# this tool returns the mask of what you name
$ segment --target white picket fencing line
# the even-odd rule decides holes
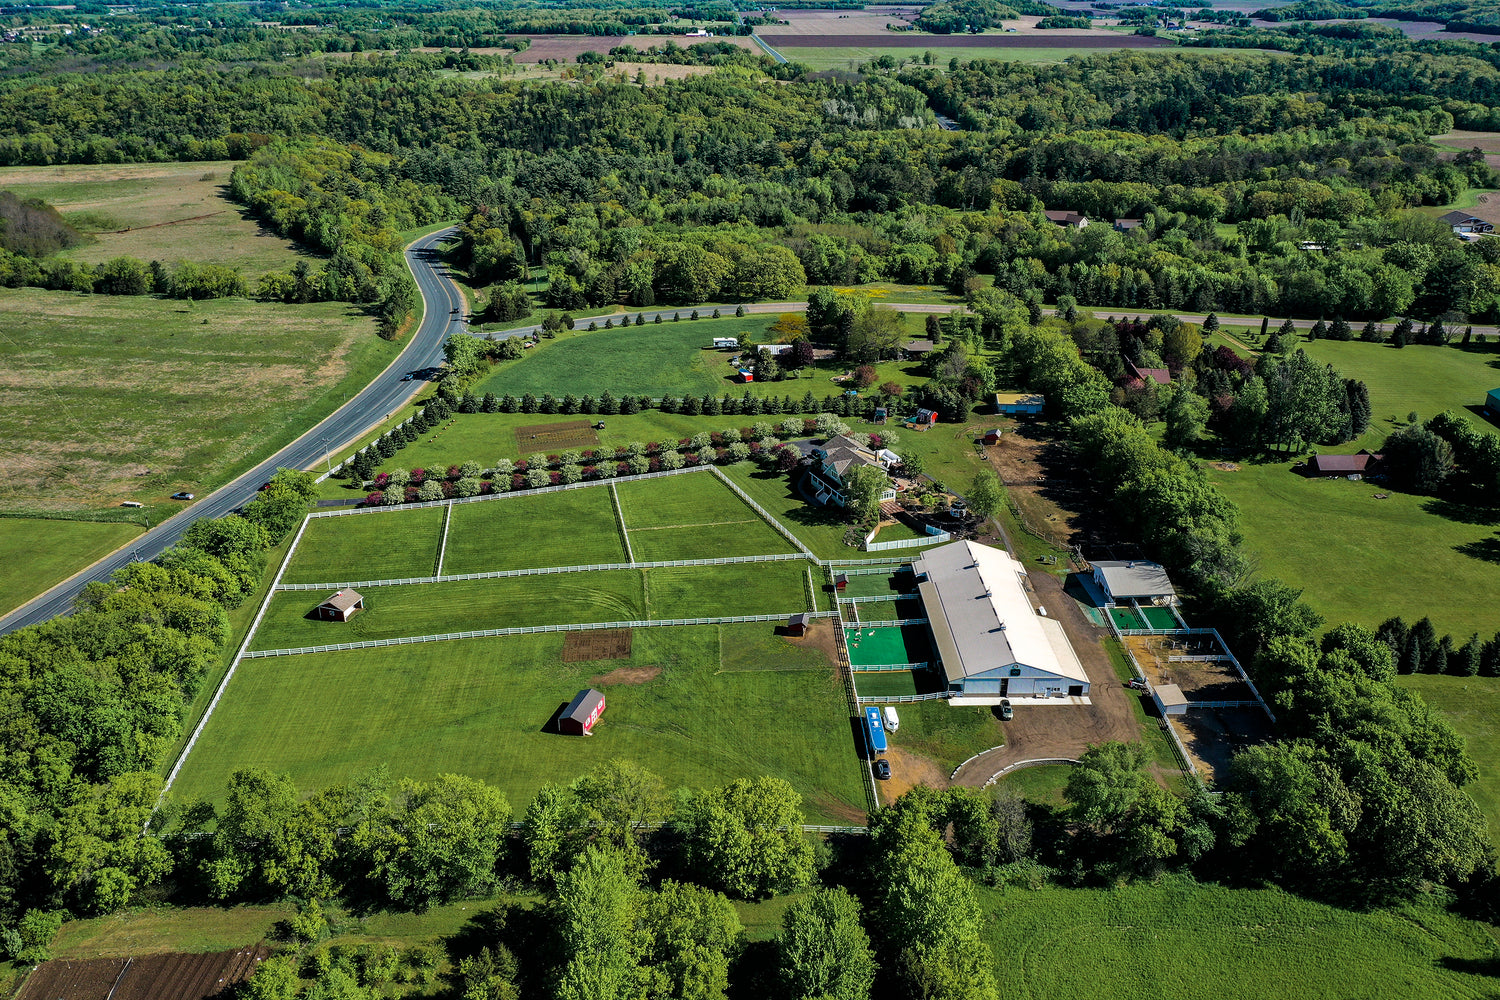
[[[916,618],[891,621],[866,621],[856,622],[857,627],[891,627],[928,624],[929,618]]]
[[[623,516],[623,512],[615,484],[611,482],[609,487],[618,529],[623,541],[628,561],[632,566],[636,563],[630,541],[628,529]]]
[[[893,574],[901,570],[908,563],[888,563],[880,562],[876,565],[867,566],[856,563],[848,563],[838,560],[824,560],[824,564],[834,571],[851,577],[855,576]]]
[[[1075,765],[1081,762],[1075,759],[1063,758],[1038,758],[1018,762],[1008,765],[989,778],[982,787],[988,787],[1005,775],[1014,771],[1030,767],[1052,765]]]
[[[891,703],[910,703],[934,700],[944,700],[954,696],[954,692],[944,691],[932,693],[908,695],[874,696],[861,696],[858,700],[861,705],[875,705]]]
[[[862,672],[903,672],[924,669],[931,665],[927,662],[914,662],[910,663],[870,664],[853,665],[852,670],[857,673]]]
[[[950,774],[950,781],[954,779],[959,771],[973,761],[986,754],[1004,748],[1005,744],[1001,744],[976,753],[956,767],[953,770]]]
[[[801,552],[811,559],[818,558],[805,545],[799,538],[734,483],[720,470],[716,467],[709,467],[720,480],[797,548]]]
[[[444,512],[443,529],[434,577],[439,580],[442,576],[442,568],[445,557],[447,539],[451,522],[452,506],[447,506]]]
[[[918,539],[907,539],[884,542],[867,542],[862,547],[864,551],[886,551],[896,549],[914,548],[920,546],[943,543],[952,540],[952,535],[946,531],[941,533]]]
[[[852,604],[886,602],[892,602],[917,598],[916,594],[899,594],[895,595],[886,595],[843,597],[839,598],[840,601]]]
[[[263,658],[435,642],[463,639],[590,630],[704,625],[776,621],[786,621],[791,615],[805,612],[795,611],[782,614],[672,619],[620,621],[513,627],[362,641],[327,645],[245,652],[242,658]],[[814,617],[834,617],[832,612],[808,613]]]
[[[499,493],[481,496],[387,506],[360,508],[348,510],[312,512],[307,516],[313,518],[368,515],[480,502],[493,502],[571,490],[600,487],[620,482],[645,480],[717,470],[710,465],[691,468],[670,470],[582,482]]]
[[[357,581],[279,584],[280,591],[296,591],[412,585],[530,576],[637,569],[675,568],[794,561],[805,561],[806,557],[799,553],[781,553],[777,554],[685,560],[673,560],[627,563],[591,564],[578,566],[545,567],[449,575]]]
[[[247,650],[276,592],[276,585],[293,559],[307,525],[305,518],[285,556],[272,583],[235,656],[193,732],[177,758],[162,788],[152,814],[161,806],[187,758],[192,750],[233,677],[241,661],[247,657]],[[143,836],[150,823],[150,818],[142,831]]]

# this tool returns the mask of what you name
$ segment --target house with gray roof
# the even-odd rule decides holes
[[[846,435],[837,435],[812,449],[811,481],[817,500],[825,504],[848,505],[847,478],[851,471],[860,466],[872,466],[886,471],[900,463],[900,456],[888,449],[873,450],[864,444]],[[892,487],[883,492],[880,498],[881,502],[896,499],[896,490]]]

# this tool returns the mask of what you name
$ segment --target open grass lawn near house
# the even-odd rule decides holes
[[[526,393],[599,397],[606,390],[615,395],[714,395],[790,396],[797,400],[810,390],[817,399],[843,391],[830,377],[847,372],[850,366],[841,362],[819,363],[781,382],[743,384],[734,380],[737,368],[728,363],[738,352],[711,347],[714,338],[747,336],[757,345],[775,340],[768,330],[778,319],[774,314],[752,314],[738,318],[688,320],[691,309],[682,309],[682,321],[565,333],[528,350],[521,359],[501,363],[473,391],[520,397]],[[914,364],[891,361],[876,366],[882,383],[893,380],[905,385],[925,380]],[[905,328],[914,337],[920,333],[925,317],[908,315]]]
[[[1063,792],[1071,769],[1071,765],[1041,765],[1015,770],[1006,775],[991,787],[993,795],[1013,795],[1029,802],[1061,808],[1065,803]]]
[[[989,706],[951,706],[940,700],[896,705],[900,721],[899,729],[889,737],[890,744],[902,750],[921,754],[942,766],[945,776],[966,759],[975,754],[1006,743],[1002,725]],[[859,692],[866,694],[862,683]],[[859,680],[871,675],[858,675]]]
[[[1464,789],[1477,801],[1485,815],[1492,838],[1500,845],[1500,679],[1435,675],[1408,675],[1397,679],[1400,685],[1418,693],[1425,701],[1439,710],[1465,739],[1467,751],[1479,767],[1479,778]]]
[[[1016,1000],[1062,997],[1087,1000],[1150,996],[1170,1000],[1208,997],[1247,1000],[1281,997],[1315,1000],[1387,997],[1479,998],[1493,996],[1495,981],[1489,970],[1496,944],[1484,925],[1456,917],[1432,905],[1358,914],[1308,901],[1275,889],[1228,889],[1173,875],[1159,884],[1138,883],[1111,889],[978,889],[979,901],[989,916],[983,931],[994,954],[997,977]]]
[[[327,595],[308,591],[280,591],[272,600],[252,642],[251,649],[277,649],[511,627],[641,619],[645,607],[640,570],[619,570],[368,588],[362,592],[366,609],[346,623],[318,621],[306,617]]]
[[[638,561],[714,558],[794,552],[792,545],[712,473],[698,473],[686,476],[621,483],[616,487],[633,554]]]
[[[2,518],[0,522],[0,614],[4,614],[114,550],[143,532],[143,526],[121,522],[100,522],[10,518]]]
[[[283,577],[284,583],[305,583],[379,579],[396,579],[434,574],[445,512],[442,508],[398,509],[341,517],[310,517],[292,562]]]
[[[839,681],[827,660],[803,670],[721,671],[720,630],[714,626],[637,629],[629,659],[575,663],[561,662],[564,635],[548,634],[434,643],[390,649],[244,661],[171,791],[174,801],[221,800],[229,773],[240,767],[262,767],[291,774],[301,790],[309,792],[383,764],[395,777],[429,778],[447,772],[477,776],[500,786],[519,813],[543,782],[564,782],[617,756],[631,759],[663,776],[669,786],[709,786],[762,773],[784,778],[802,793],[809,822],[863,822],[864,790]],[[546,732],[558,709],[585,685],[604,690],[609,705],[590,739]]]
[[[540,495],[513,494],[482,502],[453,505],[443,569],[445,575],[563,566],[627,562],[607,483],[587,488]]]
[[[860,559],[865,554],[842,543],[848,527],[845,512],[840,508],[819,506],[806,500],[794,487],[792,479],[786,474],[764,469],[752,463],[740,463],[724,468],[725,474],[748,495],[797,536],[819,558]]]
[[[1500,628],[1500,607],[1491,596],[1497,570],[1489,544],[1496,531],[1495,512],[1467,509],[1432,498],[1400,493],[1375,482],[1305,478],[1293,471],[1290,462],[1241,463],[1238,473],[1205,466],[1210,478],[1240,510],[1246,548],[1262,577],[1276,577],[1304,591],[1302,598],[1322,613],[1330,625],[1347,620],[1373,626],[1396,614],[1412,622],[1429,615],[1440,633],[1452,632],[1465,638],[1475,629],[1488,636]]]
[[[304,431],[387,365],[401,346],[376,338],[372,319],[344,302],[288,306],[231,299],[191,302],[142,297],[95,296],[26,288],[0,290],[0,385],[0,441],[0,509],[27,511],[113,507],[126,498],[158,505],[157,521],[169,507],[167,496],[182,489],[205,494]]]
[[[79,231],[93,235],[94,241],[64,254],[84,262],[97,263],[122,255],[171,264],[180,260],[237,268],[251,282],[269,271],[289,270],[301,258],[316,268],[322,260],[263,227],[227,194],[233,160],[158,164],[68,165],[0,168],[0,190],[10,190],[22,197],[38,197],[52,205]]]

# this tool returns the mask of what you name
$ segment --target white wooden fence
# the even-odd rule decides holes
[[[862,547],[864,551],[885,551],[897,549],[911,548],[951,541],[952,535],[946,531],[923,538],[895,540],[887,542],[865,542]]]
[[[910,703],[934,700],[944,700],[954,696],[954,692],[945,691],[932,693],[907,695],[873,696],[860,696],[858,700],[861,705],[896,703]]]

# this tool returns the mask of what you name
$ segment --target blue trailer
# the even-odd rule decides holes
[[[865,720],[866,736],[870,751],[872,757],[887,751],[887,742],[880,707],[870,706],[865,709]]]

